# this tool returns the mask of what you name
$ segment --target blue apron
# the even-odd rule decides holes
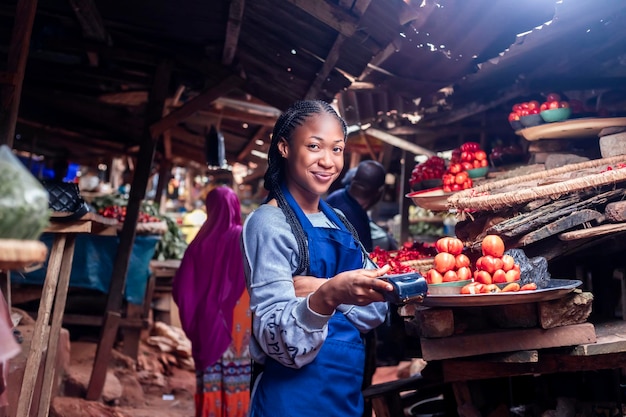
[[[314,361],[299,369],[288,368],[268,357],[266,361],[264,371],[258,382],[250,408],[250,417],[361,417],[363,412],[363,400],[361,392],[365,355],[364,345],[359,331],[339,312],[335,312],[328,324],[328,335]],[[363,256],[359,245],[332,208],[320,200],[320,209],[339,229],[313,227],[313,226],[284,186],[283,191],[289,204],[293,209],[307,236],[310,261],[309,275],[319,277],[332,277],[341,272],[362,268]]]

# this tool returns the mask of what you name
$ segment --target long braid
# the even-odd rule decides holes
[[[347,127],[345,122],[328,103],[320,100],[306,100],[296,102],[285,111],[278,119],[273,130],[270,147],[268,153],[268,167],[264,177],[264,186],[269,192],[269,198],[275,198],[293,232],[296,239],[300,256],[295,275],[299,275],[309,271],[310,261],[306,235],[295,213],[288,204],[280,186],[285,178],[285,161],[280,154],[278,146],[281,139],[291,142],[293,131],[304,123],[306,119],[313,115],[326,113],[335,116],[341,125],[344,135],[344,140],[347,139]]]

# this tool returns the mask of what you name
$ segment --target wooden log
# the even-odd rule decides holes
[[[552,204],[545,205],[539,210],[529,213],[520,215],[500,223],[489,229],[489,232],[503,236],[512,237],[528,233],[559,218],[570,214],[576,211],[592,207],[606,203],[611,200],[618,198],[624,194],[624,189],[617,189],[608,191],[598,194],[591,194],[582,195],[577,193],[561,199]]]
[[[626,222],[626,201],[619,201],[617,202],[613,202],[608,204],[605,208],[605,215],[607,220],[613,222]]]
[[[591,221],[601,222],[604,217],[600,212],[590,209],[584,209],[570,214],[531,232],[523,236],[518,242],[518,246],[525,246],[538,241]]]
[[[593,294],[589,292],[575,291],[560,299],[542,302],[538,303],[539,321],[542,328],[546,329],[574,324],[584,323],[588,318],[592,309]]]

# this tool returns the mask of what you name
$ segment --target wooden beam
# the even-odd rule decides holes
[[[370,155],[371,159],[376,160],[377,160],[377,156],[375,153],[371,143],[367,137],[363,132],[361,129],[360,134],[362,140],[363,140]]]
[[[111,38],[106,29],[104,23],[95,3],[94,0],[69,0],[70,5],[75,14],[80,25],[83,31],[84,38],[111,45]]]
[[[210,103],[234,89],[242,85],[243,81],[239,76],[231,75],[215,86],[206,90],[199,95],[192,99],[184,105],[150,126],[150,132],[153,138],[158,138],[164,131],[173,127],[197,111],[207,107]]]
[[[358,19],[340,7],[335,6],[326,1],[294,0],[287,0],[292,4],[313,16],[313,17],[329,26],[344,36],[351,37],[355,32],[358,26]]]
[[[215,109],[211,109],[199,111],[196,114],[202,118],[206,118],[208,116],[212,116],[215,118],[234,120],[251,124],[261,125],[269,127],[273,127],[278,117],[272,116],[264,116],[236,110],[224,108],[220,110]],[[209,125],[214,123],[209,121]]]
[[[313,99],[318,98],[318,95],[324,83],[328,76],[335,67],[340,57],[341,48],[348,37],[345,35],[340,33],[337,37],[327,56],[321,69],[319,70],[315,79],[311,85],[305,96],[306,99]],[[351,10],[360,18],[365,12],[371,1],[372,0],[359,0],[354,3],[356,4],[350,6]]]
[[[245,0],[232,0],[230,4],[228,21],[226,29],[226,37],[224,45],[222,60],[223,65],[228,66],[232,64],[236,51],[241,28],[242,21],[245,4]]]
[[[37,7],[37,0],[18,0],[16,8],[14,22],[8,54],[7,65],[7,72],[16,76],[13,83],[0,89],[0,145],[5,144],[12,149],[15,133],[15,127],[19,108],[25,69],[32,31],[33,24]]]
[[[377,129],[371,128],[365,130],[366,134],[387,143],[416,155],[424,155],[431,156],[436,154],[429,150],[406,140]]]
[[[261,126],[255,133],[251,139],[241,152],[238,154],[237,159],[238,162],[243,163],[245,159],[256,146],[256,141],[260,139],[269,134],[268,130],[265,126]]]
[[[305,96],[306,99],[316,99],[321,88],[324,82],[330,73],[335,67],[340,55],[340,50],[347,37],[339,33],[330,51],[316,77]]]

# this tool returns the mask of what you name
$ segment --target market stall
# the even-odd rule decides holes
[[[422,258],[420,271],[429,283],[429,293],[421,304],[400,307],[408,333],[420,340],[420,357],[429,362],[422,375],[428,381],[413,383],[415,389],[429,381],[451,384],[460,415],[494,411],[488,407],[512,407],[516,402],[538,400],[516,394],[514,377],[554,375],[554,379],[587,371],[604,372],[619,381],[619,372],[626,360],[619,305],[624,305],[623,279],[613,285],[613,274],[624,267],[620,259],[625,246],[616,243],[624,230],[625,156],[617,150],[612,155],[547,169],[542,165],[514,165],[509,172],[501,170],[496,175],[474,178],[475,183],[463,190],[464,175],[457,183],[455,178],[446,180],[458,184],[455,190],[443,188],[446,178],[437,186],[411,192],[406,195],[416,206],[438,213],[453,214],[456,218],[454,244],[436,242],[437,253],[426,268],[427,257]],[[620,134],[622,119],[609,118],[600,122],[581,120],[563,124],[558,122],[521,130],[524,136],[534,130],[553,139],[581,136],[598,135],[608,127],[617,124],[609,134]],[[485,387],[494,381],[509,388],[509,392]],[[603,265],[602,274],[590,271]],[[612,399],[619,401],[615,384]],[[594,402],[592,398],[581,397],[580,401]],[[605,245],[612,236],[614,245]],[[494,245],[494,236],[502,243]],[[600,407],[598,402],[588,407]]]

